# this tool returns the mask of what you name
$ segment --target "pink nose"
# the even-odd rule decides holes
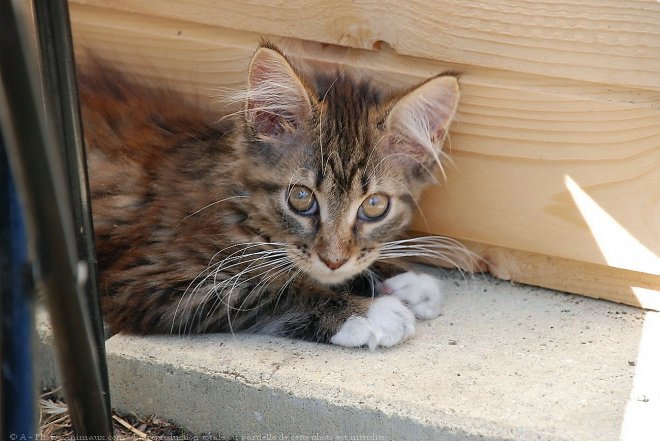
[[[329,259],[327,259],[319,255],[319,258],[329,269],[334,270],[338,269],[348,261],[348,258],[344,258],[339,260]]]

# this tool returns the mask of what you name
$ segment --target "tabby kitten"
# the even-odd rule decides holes
[[[441,288],[439,281],[427,275],[408,272],[397,275],[390,259],[413,254],[429,255],[447,249],[444,240],[401,241],[421,190],[433,180],[433,170],[442,154],[442,145],[457,106],[459,92],[456,77],[437,76],[404,93],[384,94],[365,81],[357,82],[342,74],[304,76],[298,73],[279,49],[263,42],[254,54],[248,72],[243,111],[232,118],[219,118],[173,93],[132,83],[106,66],[80,73],[80,90],[92,196],[104,317],[114,333],[194,333],[243,330],[349,346],[392,346],[415,333],[415,317],[428,320],[440,314]]]

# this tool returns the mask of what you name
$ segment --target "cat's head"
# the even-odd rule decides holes
[[[458,81],[452,76],[434,77],[413,88],[398,94],[385,94],[370,85],[368,81],[355,82],[341,73],[325,74],[304,77],[295,70],[284,55],[272,45],[263,44],[254,55],[249,69],[244,118],[244,134],[238,146],[241,163],[239,178],[248,195],[244,200],[250,226],[273,242],[286,244],[287,255],[296,267],[314,279],[326,284],[341,283],[364,271],[379,258],[382,246],[405,232],[416,207],[416,199],[424,187],[430,183],[442,156],[442,145],[457,107],[459,96]]]

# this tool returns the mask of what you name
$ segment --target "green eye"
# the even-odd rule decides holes
[[[379,220],[385,216],[389,208],[389,198],[387,195],[380,193],[369,195],[362,203],[358,211],[358,218],[368,221],[374,221]]]
[[[299,214],[306,215],[314,215],[318,210],[318,204],[312,190],[304,186],[294,185],[288,191],[288,203],[291,209]]]

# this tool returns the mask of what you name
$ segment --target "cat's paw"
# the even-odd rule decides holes
[[[442,290],[442,282],[434,277],[430,275],[422,273],[406,272],[393,277],[384,281],[381,290],[383,294],[389,294],[403,301],[406,306],[412,310],[417,318],[426,320],[435,318],[440,315],[444,296]]]
[[[339,330],[329,341],[333,344],[348,347],[357,347],[367,345],[373,350],[378,346],[387,347],[393,346],[414,334],[415,330],[415,318],[412,312],[397,298],[390,296],[376,298],[368,311],[366,317],[358,316],[352,316],[343,324]]]

